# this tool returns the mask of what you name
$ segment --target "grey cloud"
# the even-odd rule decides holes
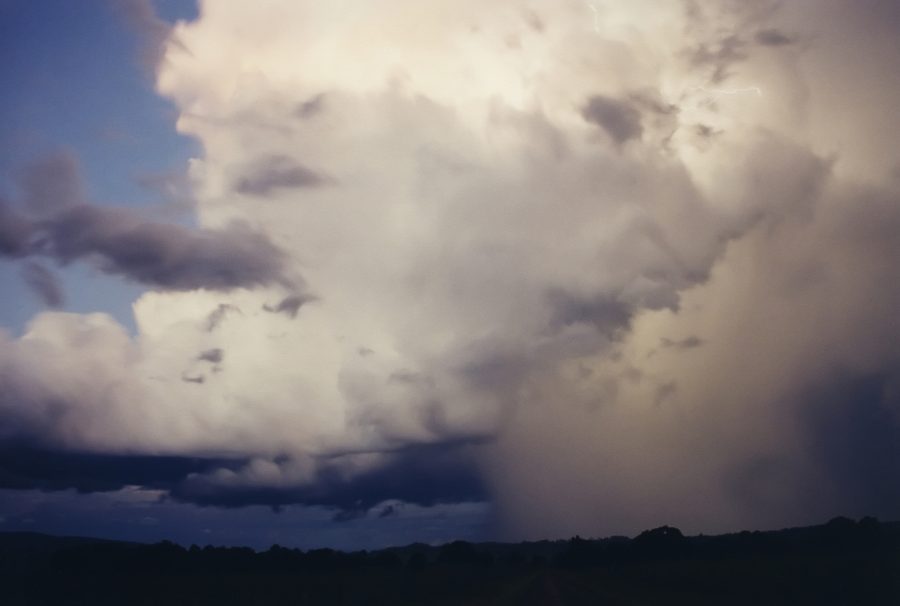
[[[252,230],[244,223],[232,223],[223,229],[209,230],[192,230],[178,225],[149,222],[126,210],[79,205],[38,223],[39,236],[35,252],[54,258],[63,264],[84,259],[107,273],[119,275],[150,286],[173,290],[190,290],[195,289],[226,290],[270,284],[281,280],[282,254],[265,236]]]
[[[730,70],[732,66],[747,59],[748,55],[746,50],[747,42],[738,35],[728,35],[711,44],[701,43],[690,51],[690,61],[696,67],[711,69],[709,81],[714,84],[722,83],[731,75]]]
[[[526,376],[530,362],[525,356],[513,352],[493,351],[491,347],[486,347],[484,351],[470,353],[467,361],[460,370],[460,375],[473,387],[477,389],[500,392],[512,385],[516,384]],[[439,425],[440,418],[434,418],[434,425]]]
[[[141,45],[141,62],[146,69],[152,73],[162,58],[166,43],[170,38],[172,26],[157,15],[151,0],[110,0],[111,4],[119,13],[127,25],[133,29],[140,37]]]
[[[454,105],[435,91],[434,114],[394,101],[387,115],[372,94],[355,103],[337,96],[328,111],[347,118],[347,128],[378,132],[371,146],[364,136],[340,175],[369,166],[371,156],[396,143],[396,156],[372,184],[397,184],[374,204],[353,191],[298,218],[289,205],[267,217],[281,234],[293,228],[326,238],[297,240],[298,258],[314,258],[324,303],[367,300],[364,327],[317,325],[323,334],[345,336],[342,352],[370,343],[380,354],[346,355],[316,378],[345,378],[356,364],[386,390],[367,400],[342,394],[333,403],[311,388],[297,417],[291,396],[249,409],[238,430],[217,425],[222,405],[212,398],[190,411],[201,421],[176,446],[189,451],[214,435],[246,456],[275,442],[307,447],[307,439],[287,441],[310,426],[310,448],[316,448],[316,404],[360,422],[351,426],[383,444],[490,434],[478,448],[503,516],[519,529],[623,532],[633,523],[691,523],[699,530],[732,524],[742,506],[757,517],[771,505],[823,493],[830,481],[800,488],[804,476],[832,479],[845,496],[827,503],[896,510],[897,490],[879,488],[880,459],[897,459],[895,427],[882,409],[895,410],[885,377],[874,380],[878,388],[843,387],[833,403],[808,386],[827,386],[837,367],[878,374],[896,361],[898,224],[896,185],[877,206],[858,190],[836,194],[850,171],[834,171],[811,151],[828,148],[830,139],[811,116],[855,126],[859,117],[822,108],[819,98],[842,100],[851,88],[827,62],[816,67],[836,84],[824,96],[804,63],[777,68],[790,54],[760,51],[752,37],[763,25],[715,23],[691,39],[692,65],[639,48],[633,58],[660,60],[645,86],[664,80],[671,95],[681,87],[725,79],[751,49],[773,63],[752,64],[743,77],[761,76],[767,97],[738,98],[731,108],[677,112],[663,97],[634,95],[619,99],[578,92],[582,116],[620,145],[640,139],[640,154],[606,154],[572,144],[551,155],[537,130],[515,129],[516,138],[497,164],[485,156],[462,120],[431,120]],[[483,498],[475,468],[461,457],[450,465],[434,452],[410,448],[391,454],[383,467],[352,476],[329,460],[313,460],[294,486],[275,460],[275,481],[262,486],[221,482],[214,471],[241,472],[242,465],[227,463],[166,484],[177,498],[208,505],[315,503],[345,508],[349,517],[386,498],[414,500]],[[119,239],[106,234],[106,225],[123,223],[105,216],[83,227],[69,216],[62,236],[41,222],[42,252],[60,260],[85,259],[124,274],[153,275],[119,251],[119,242],[158,228],[137,227]],[[208,140],[225,166],[248,167],[245,187],[263,196],[280,188],[319,185],[309,169],[258,149],[234,145],[248,133],[237,131],[234,138]],[[231,317],[234,307],[194,297],[212,312],[189,328],[213,330],[231,320],[221,339],[253,328],[263,301],[246,304],[247,317]],[[149,250],[153,265],[208,233],[166,227]],[[339,156],[347,140],[336,130],[312,144],[292,140],[302,161]],[[57,432],[56,416],[83,417],[99,407],[86,397],[80,407],[52,402],[42,432]],[[687,131],[687,150],[677,137],[669,147],[655,145],[680,118],[714,124]],[[574,107],[549,106],[545,122],[566,141]],[[266,310],[294,317],[304,302],[302,295],[271,295]],[[260,363],[276,380],[297,373],[279,349]],[[461,410],[471,401],[489,416],[500,399],[516,409],[496,424]],[[33,238],[1,235],[13,219],[0,219],[0,243],[11,251],[25,250]],[[390,421],[430,415],[423,431],[394,430]],[[259,376],[251,376],[244,393],[235,379],[235,397],[253,399]],[[420,163],[424,147],[447,155],[432,166]],[[592,71],[549,83],[581,85],[597,72]],[[296,103],[260,112],[287,112],[288,123],[297,125]],[[299,339],[293,351],[305,356],[319,342]],[[189,356],[208,347],[208,334],[185,350]],[[244,199],[226,210],[254,213],[254,205]],[[425,222],[404,220],[427,204]],[[710,153],[696,154],[690,147],[701,138]],[[645,355],[660,343],[674,355]],[[788,115],[811,118],[795,131]],[[395,368],[410,368],[421,375],[397,374],[384,381]],[[301,99],[291,90],[277,90],[278,99]],[[65,255],[54,249],[56,239],[74,249]],[[13,415],[29,415],[36,407],[20,406]],[[854,449],[871,435],[871,449]],[[288,440],[272,437],[287,426]],[[771,81],[759,67],[775,69]],[[804,466],[815,458],[816,474]]]
[[[900,368],[893,373],[879,373],[868,375],[845,374],[815,387],[805,394],[804,400],[818,404],[805,409],[810,429],[808,442],[810,451],[815,458],[821,473],[827,476],[836,489],[835,494],[840,511],[853,515],[865,514],[886,517],[895,516],[900,502],[900,428],[895,413],[900,405]]]
[[[644,90],[631,94],[629,98],[636,106],[651,113],[663,116],[669,116],[678,114],[680,108],[675,104],[666,102],[657,90]]]
[[[240,309],[233,305],[224,303],[220,303],[217,308],[210,312],[206,319],[206,328],[207,332],[212,332],[218,327],[229,313],[234,312],[240,313]]]
[[[235,183],[235,190],[242,194],[258,196],[267,196],[276,189],[297,188],[312,188],[322,186],[332,182],[329,178],[309,168],[298,163],[286,156],[269,156],[258,163],[245,169],[245,174]]]
[[[73,205],[85,203],[84,188],[75,156],[69,151],[61,150],[43,157],[25,167],[18,176],[18,184],[22,192],[24,207],[30,214],[45,215]]]
[[[86,203],[76,161],[73,155],[64,151],[49,155],[27,166],[17,177],[27,215],[17,212],[0,199],[0,254],[11,257],[46,256],[64,265],[80,259],[103,271],[157,288],[173,290],[211,289],[224,290],[286,282],[282,276],[283,254],[266,236],[239,222],[234,222],[221,229],[191,229],[175,224],[150,221],[128,209],[97,206]],[[43,295],[50,295],[49,301],[57,299],[47,273],[31,268],[27,274]]]
[[[880,188],[848,184],[807,148],[764,137],[740,162],[743,177],[727,184],[756,202],[749,218],[705,279],[679,292],[680,306],[663,312],[640,311],[622,335],[621,346],[594,358],[591,388],[572,387],[567,376],[550,384],[547,411],[518,407],[498,446],[516,445],[495,458],[495,485],[510,492],[497,498],[523,518],[512,521],[518,531],[526,527],[546,534],[552,519],[554,534],[587,527],[602,532],[668,520],[697,528],[788,525],[837,514],[886,516],[900,505],[900,487],[888,480],[897,459],[897,424],[887,419],[898,407],[896,311],[900,295],[897,264],[900,246],[896,183]],[[593,316],[591,298],[564,293],[551,300],[559,321]],[[620,382],[618,391],[604,392],[604,372],[627,362],[644,371],[643,388]],[[594,407],[595,423],[572,412],[577,402],[586,411],[599,397],[603,404]],[[516,500],[523,490],[554,496],[525,505]],[[646,355],[656,343],[673,351],[690,350],[690,355]],[[663,513],[636,513],[636,506],[649,502],[659,503]],[[530,471],[537,466],[546,471],[539,479]],[[849,375],[835,386],[835,374]],[[596,511],[604,511],[604,521],[597,521]]]
[[[59,450],[45,447],[35,443],[11,442],[0,442],[0,488],[58,490],[75,489],[79,492],[103,492],[117,490],[129,485],[137,485],[154,489],[165,489],[179,482],[192,473],[202,473],[226,466],[235,466],[240,463],[218,458],[206,458],[178,456],[122,455]]]
[[[379,518],[385,518],[397,515],[397,508],[394,504],[385,505],[381,510],[378,515]]]
[[[667,348],[681,349],[681,350],[697,348],[704,344],[703,340],[693,335],[683,339],[675,340],[664,337],[660,340],[662,347]]]
[[[31,222],[10,207],[4,200],[0,198],[0,256],[18,257],[26,255],[28,251],[28,245],[33,229]]]
[[[583,323],[592,325],[601,333],[608,336],[621,329],[627,327],[633,314],[631,307],[614,296],[604,294],[593,297],[586,297],[560,291],[551,291],[547,297],[552,310],[551,327],[558,329],[562,327],[578,323]]]
[[[792,44],[795,42],[794,38],[785,34],[779,30],[775,29],[765,29],[757,32],[754,37],[755,41],[762,46],[784,46]]]
[[[723,132],[705,124],[697,124],[694,128],[694,133],[699,137],[706,140],[710,139],[719,135]]]
[[[782,403],[793,408],[803,425],[803,431],[798,437],[809,461],[808,467],[794,458],[761,449],[757,454],[728,467],[722,485],[742,507],[757,512],[765,524],[778,525],[788,514],[803,519],[810,516],[826,517],[838,512],[853,516],[870,515],[887,518],[895,517],[900,497],[900,429],[893,415],[900,400],[891,387],[898,375],[879,373],[871,375],[840,373],[790,396],[794,404]]]
[[[430,379],[422,374],[406,370],[399,370],[389,375],[388,380],[390,382],[395,382],[411,384],[424,383],[429,383]]]
[[[200,353],[197,357],[197,360],[202,361],[206,361],[215,364],[221,363],[224,358],[224,350],[220,348],[215,348]]]
[[[659,406],[668,399],[674,396],[677,391],[677,383],[673,381],[669,381],[657,387],[655,391],[654,401],[655,405]]]
[[[232,507],[263,505],[274,507],[291,504],[320,505],[348,512],[364,512],[384,502],[400,501],[425,505],[485,500],[486,494],[473,454],[473,442],[446,441],[442,443],[389,447],[373,451],[325,454],[314,457],[316,470],[314,476],[292,479],[289,470],[294,460],[289,456],[268,456],[266,461],[279,470],[281,481],[259,483],[249,471],[260,456],[236,443],[224,450],[234,454],[219,456],[164,456],[145,454],[140,451],[125,455],[108,452],[88,452],[66,445],[66,440],[37,428],[30,414],[41,397],[25,385],[10,385],[10,369],[0,366],[0,382],[14,391],[0,391],[0,406],[4,407],[4,423],[0,428],[0,488],[55,490],[75,489],[80,492],[110,491],[131,485],[163,491],[177,500],[205,506]],[[51,423],[73,418],[70,412],[64,413],[61,404],[49,402]],[[357,456],[378,458],[380,465],[356,468],[352,458]],[[181,381],[203,386],[204,376],[184,374]]]
[[[447,503],[485,501],[486,490],[471,454],[457,445],[435,444],[411,446],[386,455],[388,459],[383,465],[356,475],[349,476],[324,459],[313,481],[305,485],[287,486],[223,485],[215,481],[215,473],[193,474],[172,485],[171,494],[176,500],[221,507],[240,507],[248,505],[266,505],[275,507],[293,504],[318,505],[337,508],[342,512],[341,519],[350,519],[356,514],[362,514],[387,501],[399,501],[426,506]],[[226,468],[240,473],[241,469],[229,464]]]
[[[299,105],[296,112],[297,116],[304,119],[312,118],[323,110],[324,106],[325,94],[321,93],[316,95]]]
[[[312,299],[301,295],[290,295],[281,300],[277,305],[272,306],[267,304],[263,306],[264,310],[271,313],[282,313],[294,319],[299,312],[300,308]]]
[[[524,13],[524,18],[527,24],[531,29],[533,31],[539,34],[543,33],[546,29],[546,25],[543,19],[535,12],[530,10]]]
[[[618,145],[632,139],[639,139],[643,132],[640,111],[629,102],[601,95],[596,95],[589,98],[582,110],[582,116],[588,121],[601,126]]]
[[[41,299],[46,306],[55,308],[63,305],[65,298],[63,288],[55,274],[45,267],[37,262],[29,261],[24,264],[21,270],[21,274],[23,279],[26,283]]]
[[[339,509],[332,517],[332,521],[338,523],[350,522],[365,517],[367,511],[364,509],[354,509]]]

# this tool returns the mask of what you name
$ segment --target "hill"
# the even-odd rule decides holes
[[[634,538],[581,539],[512,544],[455,542],[436,547],[418,544],[369,552],[342,552],[326,549],[304,551],[276,546],[261,552],[239,547],[183,547],[167,542],[152,545],[27,533],[0,533],[0,579],[4,605],[55,604],[481,604],[786,604],[900,604],[900,523],[883,523],[869,517],[858,521],[838,517],[824,525],[783,530],[686,537],[677,529],[666,526],[644,532]]]

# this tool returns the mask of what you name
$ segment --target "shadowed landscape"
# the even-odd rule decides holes
[[[454,542],[439,546],[417,544],[374,551],[341,552],[329,549],[299,550],[275,546],[260,552],[240,547],[183,547],[167,541],[153,545],[28,533],[0,533],[0,576],[7,604],[611,604],[896,604],[900,597],[900,522],[883,523],[869,517],[857,521],[838,517],[823,525],[772,531],[686,537],[676,528],[665,526],[644,532],[634,538],[620,537],[529,542],[515,544]]]

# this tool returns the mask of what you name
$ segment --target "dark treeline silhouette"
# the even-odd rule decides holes
[[[882,523],[870,517],[857,521],[838,517],[825,525],[774,531],[686,537],[677,529],[666,526],[644,532],[634,538],[581,539],[512,544],[455,542],[436,547],[418,544],[375,551],[342,552],[329,549],[303,551],[276,546],[262,552],[240,547],[182,547],[168,541],[152,545],[24,533],[0,533],[0,605],[118,604],[264,605],[273,604],[742,604],[848,604],[859,605],[900,604],[900,523]]]

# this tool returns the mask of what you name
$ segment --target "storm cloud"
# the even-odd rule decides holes
[[[33,228],[30,221],[0,197],[0,255],[11,257],[20,257],[27,254],[29,241]]]
[[[0,207],[0,249],[8,258],[43,257],[64,265],[78,261],[155,288],[134,301],[136,335],[105,314],[38,313],[20,337],[0,334],[0,437],[58,453],[119,457],[136,470],[160,456],[162,470],[131,479],[187,502],[216,506],[308,504],[337,508],[344,520],[387,501],[436,504],[487,499],[496,507],[497,532],[514,538],[629,533],[668,523],[696,533],[807,523],[840,514],[896,517],[900,507],[895,470],[900,290],[900,155],[889,133],[899,130],[896,20],[871,16],[875,2],[594,2],[601,20],[584,3],[541,0],[500,3],[394,0],[373,10],[361,1],[338,10],[326,3],[274,1],[264,7],[206,1],[196,22],[177,24],[158,71],[157,90],[178,107],[180,131],[201,141],[203,153],[190,161],[198,228],[147,221],[131,211],[102,207],[31,185],[22,205]],[[69,483],[8,463],[20,486],[102,488],[126,481],[118,472]],[[34,169],[56,175],[73,190],[65,159]]]
[[[306,484],[290,483],[291,461],[251,461],[239,468],[223,467],[201,474],[194,473],[172,488],[171,494],[177,499],[208,506],[239,507],[258,504],[274,506],[297,504],[318,505],[334,508],[352,515],[365,513],[383,502],[394,500],[430,507],[437,504],[484,501],[488,497],[485,485],[470,454],[456,445],[416,446],[384,455],[377,466],[349,477],[341,472],[340,463],[326,461],[320,464],[314,480]],[[252,474],[273,473],[287,474],[270,476],[269,481],[251,480]]]
[[[192,229],[180,225],[149,220],[130,209],[89,204],[83,198],[81,182],[75,161],[70,153],[58,153],[38,160],[23,170],[20,183],[23,193],[21,211],[4,202],[0,208],[0,253],[12,258],[47,257],[62,265],[83,261],[102,271],[155,288],[178,290],[198,289],[225,290],[287,282],[283,271],[283,253],[267,236],[251,228],[246,221],[235,220],[220,228]],[[52,307],[61,302],[57,288],[46,269],[30,263],[23,271],[28,281]]]
[[[23,280],[42,301],[46,306],[55,308],[60,307],[64,303],[65,297],[63,288],[59,280],[55,274],[41,264],[31,261],[23,264],[21,272]]]
[[[39,216],[50,214],[67,206],[85,203],[84,185],[74,153],[68,150],[60,150],[40,158],[23,168],[18,176],[18,184],[22,194],[22,202],[26,212]]]
[[[242,481],[242,477],[265,470],[290,469],[290,462],[286,460],[271,461],[195,456],[112,454],[48,449],[39,446],[13,442],[0,445],[0,488],[7,489],[53,491],[73,489],[80,493],[111,492],[134,486],[150,491],[158,491],[179,501],[203,506],[236,507],[263,505],[274,507],[297,504],[324,506],[346,512],[350,515],[361,515],[383,502],[398,500],[427,507],[442,503],[483,501],[487,496],[483,482],[470,456],[457,446],[419,447],[390,454],[380,466],[350,478],[340,474],[339,466],[323,465],[314,482],[302,485]]]
[[[643,131],[640,112],[627,101],[597,95],[590,97],[582,112],[585,119],[602,127],[616,143],[621,144],[631,139],[639,139]]]
[[[246,174],[238,180],[235,186],[236,191],[243,194],[261,196],[266,196],[277,189],[290,188],[316,187],[327,184],[330,180],[326,177],[296,162],[285,156],[269,156],[256,164],[245,169]]]
[[[177,290],[204,288],[222,290],[268,284],[277,281],[280,277],[282,254],[267,237],[251,229],[247,223],[236,221],[220,229],[194,230],[177,225],[144,221],[126,210],[85,205],[78,205],[39,223],[35,252],[52,258],[64,264],[83,259],[107,273],[114,274],[154,287]]]

